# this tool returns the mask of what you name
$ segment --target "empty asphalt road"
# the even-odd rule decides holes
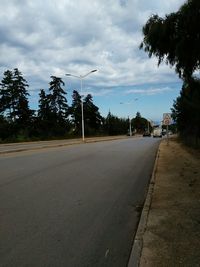
[[[27,151],[0,155],[0,266],[9,267],[94,267],[107,266],[112,267],[125,267],[128,261],[142,206],[153,167],[156,154],[158,148],[159,140],[151,138],[138,137],[111,141],[73,145],[66,147],[50,148],[41,150]]]

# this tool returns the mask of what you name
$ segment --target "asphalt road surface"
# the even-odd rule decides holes
[[[75,145],[64,147],[14,153],[0,156],[0,266],[7,267],[96,267],[104,266],[115,267],[125,267],[128,263],[133,241],[152,170],[159,142],[157,139],[141,137],[110,141]]]

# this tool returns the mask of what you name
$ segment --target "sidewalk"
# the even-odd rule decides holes
[[[172,137],[167,146],[167,141],[163,140],[160,145],[156,165],[145,204],[136,236],[135,246],[140,248],[138,255],[141,256],[140,263],[129,265],[142,267],[174,267],[178,266],[189,267],[195,267],[200,266],[200,152],[185,147],[178,142],[177,139]]]

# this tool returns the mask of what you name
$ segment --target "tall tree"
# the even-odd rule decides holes
[[[172,110],[172,114],[173,118],[177,124],[178,130],[184,138],[185,139],[189,139],[187,138],[193,139],[196,144],[199,142],[199,147],[200,145],[200,91],[200,80],[198,79],[192,79],[188,82],[184,82],[180,95],[176,100],[174,103]]]
[[[34,113],[34,111],[29,108],[29,104],[28,99],[29,94],[27,90],[27,86],[28,88],[29,86],[26,80],[23,76],[21,72],[16,68],[15,67],[13,74],[13,83],[14,91],[12,92],[13,94],[13,101],[16,106],[14,116],[17,116],[17,119],[19,123],[25,125],[30,123],[32,116]]]
[[[13,82],[13,75],[12,71],[8,70],[4,72],[4,76],[0,84],[1,88],[0,89],[0,112],[4,114],[5,114],[5,116],[11,117],[12,111],[13,113],[12,106],[12,100]]]
[[[141,116],[140,112],[137,112],[135,118],[132,119],[132,124],[135,130],[139,133],[143,133],[147,127],[147,120]]]
[[[49,89],[51,94],[50,97],[50,107],[51,111],[54,115],[55,119],[62,122],[67,120],[68,112],[68,108],[67,101],[66,96],[65,98],[66,93],[62,87],[63,86],[65,85],[61,78],[55,76],[51,76],[52,81],[49,83],[50,85]]]
[[[41,89],[39,94],[38,115],[35,125],[36,131],[36,135],[39,135],[42,139],[50,138],[53,136],[55,136],[55,129],[59,128],[58,127],[57,122],[55,118],[56,117],[51,114],[53,114],[50,107],[50,103],[51,99],[50,95],[46,94],[44,90],[45,89]]]
[[[44,90],[45,89],[41,89],[40,91],[39,98],[39,102],[38,117],[42,120],[48,120],[50,117],[51,110],[50,107],[50,98],[48,94],[47,96]]]
[[[29,109],[28,100],[27,96],[30,94],[27,91],[27,87],[29,86],[27,82],[23,77],[21,72],[16,68],[15,68],[13,72],[9,70],[8,70],[4,72],[4,77],[1,82],[0,98],[0,102],[1,106],[0,110],[6,113],[7,117],[11,119],[11,121],[25,124],[29,122],[32,115],[33,115],[33,111]]]
[[[129,120],[121,118],[119,118],[116,116],[114,116],[109,110],[109,112],[106,118],[105,119],[104,125],[105,131],[108,135],[116,135],[127,134],[127,133],[129,129]]]
[[[175,66],[175,68],[180,77],[187,79],[191,77],[195,70],[198,70],[200,67],[200,29],[199,25],[200,17],[200,0],[188,0],[179,10],[178,12],[169,14],[162,18],[157,15],[151,16],[143,28],[143,34],[144,36],[143,41],[139,47],[142,48],[147,52],[149,56],[155,55],[158,59],[158,64],[164,61],[172,66]]]
[[[94,133],[95,129],[97,132],[101,126],[102,122],[102,118],[99,112],[99,108],[95,105],[94,105],[92,96],[93,95],[89,94],[84,98],[83,106],[84,108],[84,112],[85,126],[86,132],[90,133],[91,130],[91,133]]]
[[[81,96],[76,89],[75,91],[74,89],[72,96],[72,104],[69,110],[70,110],[70,114],[72,119],[72,122],[75,128],[75,133],[81,133],[81,121],[82,117],[81,108]]]
[[[197,108],[200,104],[199,93],[200,89],[199,85],[200,81],[194,79],[196,71],[200,70],[200,23],[199,25],[200,17],[200,0],[187,0],[186,2],[177,12],[169,14],[162,18],[157,15],[152,15],[143,28],[143,33],[144,37],[140,47],[146,51],[151,58],[152,54],[158,58],[158,65],[163,61],[172,66],[175,66],[176,71],[183,80],[183,86],[180,97],[178,97],[172,109],[174,118],[176,120],[178,129],[181,135],[185,137],[188,136],[193,139],[199,140],[199,109]]]

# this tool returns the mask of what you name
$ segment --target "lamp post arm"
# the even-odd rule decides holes
[[[71,74],[66,74],[64,75],[74,77],[80,79],[81,79],[81,76],[79,76]]]
[[[90,74],[97,71],[98,70],[93,70],[87,73],[87,74],[79,76],[82,78],[82,79],[89,75]]]
[[[84,75],[80,75],[80,76],[68,73],[64,75],[68,76],[71,76],[77,78],[82,79],[86,77],[90,74],[95,72],[98,70],[95,70],[97,69],[93,70]]]

